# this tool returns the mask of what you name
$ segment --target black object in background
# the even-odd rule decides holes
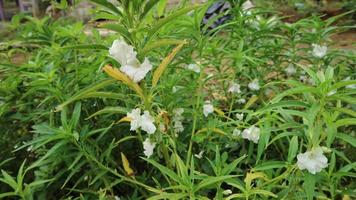
[[[231,8],[231,4],[227,1],[225,1],[221,0],[214,3],[210,6],[204,16],[204,17],[202,21],[202,25],[204,26],[209,23],[210,20],[215,17],[225,12]],[[227,15],[229,14],[222,16],[214,21],[214,23],[208,27],[208,31],[209,31],[225,23],[231,18],[231,15]]]

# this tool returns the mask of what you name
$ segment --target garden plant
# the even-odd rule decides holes
[[[214,1],[198,4],[182,1],[176,6],[168,6],[167,0],[91,0],[97,7],[92,11],[91,28],[72,18],[35,18],[24,15],[15,15],[7,28],[11,35],[1,42],[0,55],[0,169],[0,199],[98,199],[102,200],[155,199],[246,199],[356,199],[356,128],[356,50],[336,48],[331,36],[356,27],[346,24],[338,25],[338,21],[353,12],[346,13],[325,19],[315,15],[288,24],[273,11],[264,9],[244,0],[229,0],[229,8],[207,18],[205,14]],[[102,35],[101,30],[109,30],[109,34]],[[216,22],[225,19],[223,24]]]

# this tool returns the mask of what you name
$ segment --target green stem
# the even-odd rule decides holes
[[[197,112],[200,106],[199,106],[201,98],[201,94],[202,94],[200,91],[202,87],[202,80],[203,74],[201,71],[199,77],[198,82],[198,90],[197,95],[198,93],[196,100],[195,107],[194,111],[195,110],[193,118],[193,124],[191,136],[188,149],[187,155],[186,166],[189,166],[192,154],[192,150],[193,140],[194,134],[196,130],[197,116],[198,118],[197,114],[201,112]]]

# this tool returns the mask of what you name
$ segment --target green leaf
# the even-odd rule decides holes
[[[344,126],[356,125],[356,118],[343,118],[345,119],[341,119],[335,122],[335,126],[337,127]]]
[[[164,46],[173,45],[178,45],[186,42],[184,40],[170,39],[162,39],[146,44],[145,46],[141,51],[141,52],[144,56],[145,54],[153,49]]]
[[[195,5],[181,9],[166,17],[156,22],[154,26],[150,29],[148,33],[148,37],[149,39],[161,28],[166,24],[174,20],[180,16],[185,14],[191,11],[200,7],[202,6],[200,5]]]
[[[1,169],[2,175],[5,178],[0,178],[0,181],[7,184],[8,185],[14,190],[17,190],[18,189],[18,185],[14,178],[9,175],[6,171],[2,170]]]
[[[308,200],[313,200],[315,188],[316,179],[315,176],[309,173],[306,173],[305,177],[304,178],[304,182],[303,187],[306,193],[307,197]]]
[[[173,180],[178,183],[179,183],[183,184],[184,182],[175,172],[164,166],[151,159],[145,158],[141,158],[143,159],[151,164],[158,169],[163,173],[170,177]]]
[[[119,113],[121,114],[125,114],[130,111],[128,110],[130,109],[123,107],[107,107],[103,108],[104,109],[98,111],[91,115],[87,118],[85,119],[89,119],[95,116],[103,114],[115,114]]]
[[[106,0],[89,0],[104,7],[117,14],[121,16],[123,16],[122,12],[114,5],[108,1]]]
[[[337,133],[336,136],[338,138],[353,146],[355,149],[356,147],[356,138],[350,135],[343,133]]]
[[[70,127],[74,129],[77,125],[79,121],[81,112],[81,103],[79,102],[78,101],[75,105],[75,107],[73,111],[71,120],[70,121]]]
[[[254,171],[263,171],[272,169],[277,168],[281,168],[285,167],[286,163],[283,161],[267,161],[260,164],[253,168]]]
[[[199,183],[194,189],[195,192],[199,191],[199,190],[211,185],[218,182],[223,181],[224,181],[231,178],[236,177],[236,175],[227,175],[227,176],[211,177],[205,178],[200,182]]]
[[[117,81],[113,79],[106,79],[96,83],[95,83],[81,90],[75,95],[64,102],[56,107],[56,111],[60,111],[67,105],[75,101],[80,99],[85,98],[85,95],[89,95],[87,94],[97,90],[112,84],[113,83]]]
[[[148,198],[147,200],[153,200],[168,199],[186,199],[187,194],[183,193],[166,193],[164,192],[162,193]]]
[[[270,196],[275,198],[279,197],[278,196],[271,192],[266,190],[254,189],[250,191],[250,194],[257,194],[265,196]]]
[[[63,49],[69,49],[86,50],[108,50],[109,48],[107,46],[99,44],[81,44],[77,45],[67,46],[63,47]]]
[[[289,144],[288,159],[286,160],[289,160],[287,161],[291,163],[295,157],[297,153],[298,149],[298,138],[297,136],[293,136]]]
[[[131,37],[131,33],[129,32],[128,31],[123,25],[117,24],[108,23],[100,25],[101,28],[105,28],[116,32],[120,34],[123,37],[130,43],[131,43],[132,45],[133,41]]]
[[[150,0],[145,4],[143,12],[141,13],[139,18],[140,18],[141,21],[149,12],[160,0]]]

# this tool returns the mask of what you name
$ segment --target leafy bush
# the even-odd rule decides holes
[[[91,0],[102,7],[95,14],[95,19],[106,19],[99,27],[112,30],[114,34],[102,37],[96,28],[90,32],[83,24],[64,19],[56,21],[49,18],[39,19],[25,17],[26,23],[20,24],[14,19],[11,27],[18,32],[13,40],[4,42],[2,50],[5,61],[1,63],[0,104],[1,127],[3,131],[1,145],[5,150],[0,154],[2,171],[0,189],[2,198],[41,199],[294,199],[355,199],[355,124],[355,53],[351,51],[333,48],[330,36],[347,28],[334,25],[343,15],[330,18],[324,21],[315,16],[289,24],[267,12],[241,1],[231,1],[232,8],[202,23],[204,14],[211,4],[189,5],[183,2],[181,7],[166,9],[166,1],[121,0],[114,4],[104,0]],[[19,65],[11,64],[11,58],[17,53],[25,53],[29,60]],[[226,15],[230,16],[228,22],[213,29],[209,28],[215,20]]]

